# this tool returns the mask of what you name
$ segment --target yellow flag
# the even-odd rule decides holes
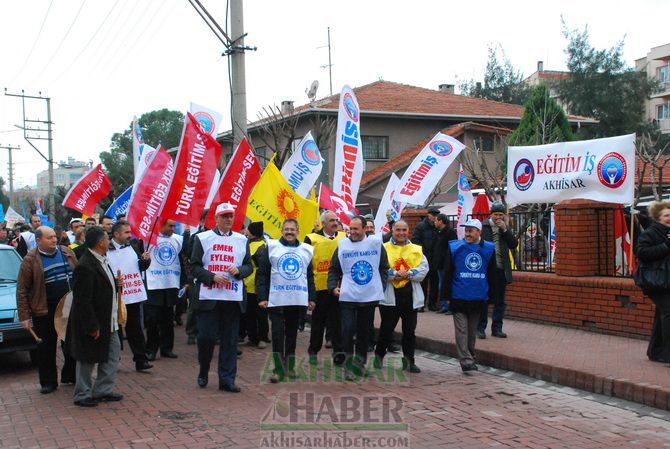
[[[304,198],[297,194],[290,186],[274,163],[270,162],[265,169],[249,197],[246,215],[252,221],[264,221],[264,231],[273,238],[279,238],[281,234],[281,225],[286,218],[295,218],[299,224],[299,239],[302,241],[306,235],[310,233],[314,224],[318,217],[319,208],[318,203]]]

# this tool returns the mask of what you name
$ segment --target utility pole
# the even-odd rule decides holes
[[[232,43],[230,49],[232,80],[232,132],[234,137],[233,148],[235,148],[241,140],[247,133],[246,89],[245,72],[245,56],[243,14],[243,0],[231,0],[230,5],[230,12]]]
[[[17,146],[5,145],[7,146],[0,145],[0,149],[7,149],[9,158],[8,165],[9,190],[10,196],[10,201],[14,193],[13,185],[14,176],[13,169],[12,150],[19,150],[21,146]]]
[[[334,95],[333,94],[332,79],[332,69],[331,50],[330,27],[328,27],[327,30],[327,37],[328,59],[328,64],[326,65],[322,65],[321,68],[328,68],[329,74],[329,78],[330,96]],[[321,47],[317,47],[320,48],[324,48],[323,46]]]
[[[42,97],[41,92],[37,96],[25,95],[23,90],[18,94],[8,93],[5,87],[5,96],[18,97],[22,99],[23,123],[22,129],[24,133],[24,138],[31,146],[48,164],[49,189],[48,190],[47,209],[50,220],[55,220],[54,187],[53,152],[52,126],[53,122],[51,120],[50,101],[50,97]],[[47,120],[32,120],[27,118],[25,105],[26,99],[33,100],[42,100],[46,101],[46,106]],[[47,140],[48,144],[48,156],[45,156],[35,145],[31,140]],[[31,135],[29,132],[36,133]],[[46,125],[46,129],[42,126]],[[46,133],[46,138],[43,134]]]

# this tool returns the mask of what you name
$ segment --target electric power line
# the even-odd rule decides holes
[[[40,37],[47,19],[49,15],[50,10],[54,0],[51,0],[45,14],[38,32],[36,37],[21,67],[15,76],[10,83],[10,85],[14,83],[19,77],[23,72],[35,49]]]
[[[40,71],[35,72],[37,76],[32,79],[30,84],[32,84],[44,73],[60,50],[63,44],[66,40],[75,24],[87,0],[83,0],[74,18],[66,32],[56,48],[56,50],[52,53],[50,58]]]
[[[116,0],[90,39],[88,39],[86,44],[73,60],[66,67],[51,83],[54,84],[66,73],[72,68],[81,56],[95,39],[97,35],[108,19],[111,14],[118,4],[120,0]]]
[[[124,11],[127,5],[128,0],[124,0],[123,5],[117,9],[118,13],[107,26],[104,34],[99,41],[98,45],[92,55],[98,56],[96,60],[91,64],[89,64],[89,73],[94,73],[99,65],[105,58],[107,48],[113,45],[108,41],[112,30],[116,30],[119,19],[124,15]]]

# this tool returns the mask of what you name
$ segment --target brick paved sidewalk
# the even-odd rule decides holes
[[[504,330],[508,334],[508,339],[490,337],[490,320],[486,339],[477,341],[476,346],[478,362],[487,366],[514,371],[540,379],[601,394],[614,396],[670,411],[670,369],[668,365],[649,361],[646,356],[647,341],[594,333],[569,328],[505,319]],[[430,312],[419,313],[417,329],[417,344],[421,349],[455,357],[453,317]]]

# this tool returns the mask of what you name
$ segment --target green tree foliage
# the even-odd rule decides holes
[[[510,60],[506,57],[503,49],[499,46],[489,46],[488,51],[488,58],[483,85],[471,79],[460,84],[459,88],[461,93],[470,96],[497,101],[522,105],[526,101],[529,96],[530,89],[523,82],[523,74],[513,66]]]
[[[5,181],[1,176],[0,178],[0,204],[2,204],[4,212],[6,213],[8,209],[10,202],[9,198],[7,196],[4,191]]]
[[[109,177],[112,182],[112,196],[117,196],[133,183],[134,173],[132,158],[132,121],[128,128],[121,133],[116,133],[112,135],[109,151],[100,152],[100,158]],[[162,109],[145,113],[138,119],[145,143],[154,147],[160,145],[167,149],[179,146],[184,120],[184,116],[181,112]]]
[[[537,145],[574,140],[574,136],[564,111],[556,101],[549,96],[549,90],[546,85],[540,84],[533,89],[530,99],[526,102],[524,112],[518,127],[508,138],[510,145]]]
[[[565,102],[570,113],[600,120],[597,126],[583,127],[579,133],[581,137],[587,138],[606,137],[636,132],[641,133],[649,130],[649,124],[645,117],[644,103],[655,87],[655,83],[647,78],[646,74],[628,67],[623,58],[623,39],[611,48],[599,50],[591,46],[587,26],[581,33],[577,30],[569,30],[564,22],[563,33],[568,41],[566,52],[570,77],[560,82],[558,88],[561,99]]]

